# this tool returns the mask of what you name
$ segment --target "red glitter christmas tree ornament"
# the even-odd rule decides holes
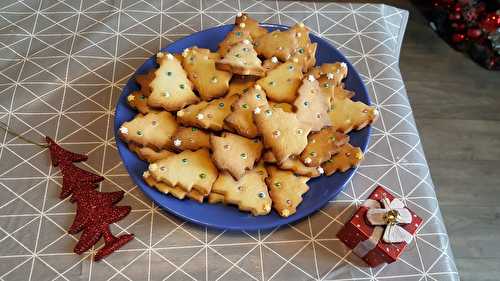
[[[65,162],[61,162],[60,168],[63,176],[63,181],[61,193],[59,198],[63,199],[71,195],[75,189],[78,189],[80,184],[87,183],[93,183],[94,185],[104,180],[102,176],[97,175],[82,169],[70,163]],[[73,202],[73,199],[70,200]]]
[[[74,253],[81,254],[89,249],[98,242],[101,237],[104,237],[105,242],[105,246],[98,251],[94,258],[97,261],[108,255],[128,242],[133,239],[133,235],[127,234],[117,237],[112,234],[109,228],[109,225],[123,219],[131,210],[130,206],[114,206],[115,203],[123,198],[123,192],[117,192],[103,193],[95,190],[87,185],[83,185],[84,188],[75,190],[74,195],[77,206],[77,212],[74,223],[70,228],[69,233],[74,234],[83,230],[81,237],[74,249]]]
[[[86,155],[74,153],[66,150],[61,147],[54,142],[51,138],[47,136],[46,139],[47,144],[48,142],[52,163],[52,165],[55,167],[59,165],[59,163],[64,162],[68,163],[85,161],[89,158]]]
[[[73,163],[87,160],[87,156],[71,152],[64,149],[58,145],[50,138],[46,137],[53,166],[59,166],[63,177],[62,189],[60,197],[65,198],[71,195],[70,202],[76,202],[77,208],[75,219],[68,232],[72,235],[83,231],[78,243],[74,249],[74,253],[81,254],[88,250],[98,242],[103,237],[105,244],[94,256],[94,260],[97,261],[109,255],[133,239],[133,234],[125,234],[117,237],[112,234],[110,230],[109,225],[122,219],[129,214],[131,210],[131,206],[115,206],[124,196],[124,191],[108,192],[101,192],[96,190],[98,183],[105,179],[100,176],[77,167]]]

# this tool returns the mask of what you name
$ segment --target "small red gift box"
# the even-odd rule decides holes
[[[422,224],[422,219],[410,210],[405,207],[402,202],[382,187],[378,186],[345,226],[338,232],[337,237],[350,248],[370,266],[375,267],[383,263],[391,263],[397,260],[408,244],[418,228]]]

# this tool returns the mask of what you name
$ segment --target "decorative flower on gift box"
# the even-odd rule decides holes
[[[367,219],[372,226],[385,226],[382,238],[385,242],[390,243],[411,242],[413,235],[400,226],[398,224],[407,224],[412,222],[412,216],[410,212],[404,205],[402,201],[396,198],[391,201],[387,198],[383,198],[381,201],[384,208],[380,208],[380,203],[374,200],[369,200],[374,202],[374,206],[369,208],[366,214]]]

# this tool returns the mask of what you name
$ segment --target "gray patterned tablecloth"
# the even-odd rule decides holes
[[[72,249],[78,238],[66,232],[74,217],[74,204],[59,200],[60,180],[58,170],[49,166],[47,151],[1,131],[0,172],[0,280],[305,280],[457,280],[458,276],[431,179],[398,66],[399,50],[408,15],[406,11],[383,5],[357,5],[309,2],[221,0],[148,1],[132,0],[2,0],[0,4],[0,120],[27,138],[40,141],[43,135],[52,136],[68,149],[89,154],[89,160],[82,165],[87,169],[105,176],[102,190],[125,190],[126,196],[122,203],[133,206],[132,213],[113,227],[114,233],[133,232],[137,238],[117,253],[98,263],[92,261],[93,251],[80,256],[73,254]],[[136,68],[160,48],[179,38],[208,27],[232,22],[236,11],[245,11],[264,22],[288,24],[302,21],[316,33],[328,40],[343,52],[359,71],[382,117],[374,124],[368,153],[359,170],[340,196],[306,220],[271,231],[254,233],[231,233],[209,230],[187,223],[161,211],[136,188],[122,166],[114,141],[113,114],[115,103],[124,85]],[[387,186],[425,221],[413,241],[396,264],[369,269],[334,236],[359,205],[378,184]]]

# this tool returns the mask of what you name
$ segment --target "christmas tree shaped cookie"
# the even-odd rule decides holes
[[[227,34],[227,35],[221,43],[219,43],[219,47],[218,52],[222,57],[226,56],[226,55],[232,46],[245,40],[253,41],[249,31],[249,30],[236,26],[232,31]]]
[[[140,91],[135,91],[133,92],[127,96],[127,101],[130,107],[137,110],[138,111],[143,114],[146,114],[150,112],[155,110],[151,108],[148,104],[148,97],[145,95]]]
[[[273,166],[269,166],[267,170],[269,175],[266,179],[266,182],[269,189],[269,193],[273,203],[273,207],[281,216],[286,217],[294,214],[298,205],[302,202],[302,195],[310,189],[306,183],[309,179],[308,177],[296,176],[293,172],[281,170]]]
[[[128,146],[130,150],[137,154],[140,159],[149,162],[149,163],[158,161],[159,160],[170,156],[174,154],[174,153],[170,151],[165,149],[157,151],[149,147],[141,147],[133,143],[129,143]]]
[[[348,170],[353,167],[357,166],[363,158],[363,153],[359,147],[353,147],[351,144],[347,143],[339,148],[339,152],[330,159],[323,163],[322,166],[326,175],[330,176],[337,171],[344,172]]]
[[[168,111],[162,111],[160,112],[153,112],[145,115],[139,114],[135,116],[133,120],[123,123],[119,130],[120,132],[120,136],[124,141],[128,143],[132,142],[141,146],[148,146],[160,150],[171,146],[171,138],[178,126],[173,116]]]
[[[242,95],[248,91],[255,83],[255,81],[253,78],[246,76],[247,77],[234,78],[230,81],[228,93],[227,92],[226,96],[238,95]]]
[[[235,134],[224,132],[221,137],[211,135],[210,140],[213,152],[213,159],[219,169],[228,171],[235,179],[240,179],[246,171],[252,169],[256,161],[260,158],[262,150],[262,143],[257,139],[252,140]]]
[[[187,197],[194,200],[199,202],[203,202],[204,195],[197,191],[193,189],[188,192],[178,187],[173,187],[163,182],[156,181],[151,175],[149,171],[145,171],[143,175],[144,181],[150,186],[155,188],[161,192],[166,194],[170,194],[176,198],[181,200]]]
[[[213,183],[217,177],[218,173],[217,169],[211,160],[210,155],[207,149],[201,149],[196,151],[192,151],[186,150],[180,153],[158,161],[149,165],[149,171],[151,175],[155,180],[164,182],[171,186],[178,186],[188,192],[194,189],[198,191],[203,195],[207,195],[210,191]]]
[[[329,113],[330,118],[333,126],[336,130],[348,134],[352,129],[359,130],[370,124],[375,121],[379,114],[375,107],[367,105],[359,101],[355,102],[348,98],[334,98],[332,107]]]
[[[291,58],[292,55],[298,47],[298,41],[294,33],[287,31],[282,31],[276,30],[260,37],[255,40],[255,49],[259,55],[269,58],[275,57],[282,61],[286,61]]]
[[[309,166],[316,167],[328,160],[335,154],[339,152],[340,147],[344,145],[349,142],[349,136],[342,133],[338,132],[332,127],[327,127],[318,132],[308,135],[308,144],[302,153],[300,158],[305,165]]]
[[[209,149],[211,148],[210,143],[210,134],[204,130],[194,127],[179,127],[172,138],[175,149],[179,151],[188,150],[197,150],[201,148],[205,148]]]
[[[253,40],[254,40],[268,33],[268,31],[266,28],[259,26],[259,23],[254,19],[249,16],[245,13],[238,13],[236,18],[235,20],[235,24],[240,28],[249,32]]]
[[[223,59],[218,61],[216,65],[218,69],[230,72],[234,74],[260,76],[264,76],[265,72],[260,59],[258,58],[253,46],[249,40],[246,39],[232,46],[225,55]]]
[[[280,169],[285,170],[291,171],[297,175],[309,177],[311,178],[320,176],[323,172],[321,168],[317,166],[313,167],[306,166],[302,161],[295,157],[290,157],[278,165]],[[277,161],[272,151],[266,151],[263,155],[262,159],[266,163],[277,164]]]
[[[253,215],[265,215],[270,212],[272,202],[268,193],[268,189],[264,180],[267,175],[266,170],[263,164],[260,164],[251,170],[246,172],[239,180],[235,180],[229,173],[225,172],[220,174],[213,186],[213,190],[214,194],[219,194],[223,196],[222,200],[219,195],[211,199],[212,202],[219,202],[221,201],[227,204],[237,204],[240,210],[245,211],[252,212]]]
[[[334,87],[340,85],[342,80],[347,77],[348,69],[347,64],[343,62],[339,62],[335,63],[326,63],[314,68],[309,71],[308,75],[313,75],[317,79],[324,75],[330,82]]]
[[[207,106],[199,111],[197,115],[198,122],[201,126],[203,128],[215,131],[222,131],[224,123],[224,119],[231,113],[231,107],[234,102],[238,99],[238,96],[234,95],[212,100],[209,102]]]
[[[266,77],[260,79],[256,82],[265,90],[268,99],[277,102],[284,102],[291,103],[295,100],[297,91],[300,86],[303,75],[302,76],[301,65],[293,61],[289,61],[278,66],[267,73]]]
[[[224,120],[231,112],[231,105],[238,99],[237,95],[223,97],[221,98],[215,99],[209,102],[202,102],[189,106],[186,108],[177,112],[178,122],[185,126],[190,126],[217,131],[223,130]]]
[[[188,74],[189,79],[193,82],[195,88],[203,100],[211,100],[211,99],[223,96],[227,92],[229,85],[229,81],[231,78],[231,73],[216,69],[215,63],[218,59],[218,54],[212,53],[207,49],[193,47],[185,50],[183,53],[183,58],[182,65]]]
[[[207,107],[208,103],[209,102],[203,101],[200,102],[196,104],[193,104],[185,108],[180,110],[176,113],[177,117],[177,121],[182,125],[184,126],[188,126],[201,127],[199,121],[202,117],[198,118],[198,113],[203,109]]]
[[[320,87],[318,81],[311,75],[307,78],[303,79],[302,84],[298,90],[298,96],[294,103],[296,110],[297,118],[312,129],[310,131],[319,131],[324,127],[330,125],[331,123],[328,113],[330,109],[330,98],[320,93]]]
[[[295,113],[291,113],[285,112],[278,108],[274,109],[268,106],[261,109],[262,110],[254,115],[255,122],[262,135],[265,147],[270,148],[277,159],[278,163],[281,163],[291,156],[294,155],[299,155],[307,145],[307,136],[310,132],[310,128],[302,123],[297,117]]]
[[[243,94],[232,106],[233,110],[226,118],[225,121],[227,125],[241,135],[250,138],[255,138],[258,134],[258,130],[254,122],[253,112],[258,108],[262,107],[267,105],[267,101],[265,93],[259,85],[255,85]]]
[[[192,84],[188,79],[186,73],[182,67],[181,63],[171,54],[167,53],[157,53],[157,61],[160,66],[155,72],[155,79],[149,84],[151,88],[151,93],[148,98],[148,105],[152,107],[162,108],[168,111],[176,111],[190,104],[198,102],[199,98],[194,93],[192,89]]]
[[[316,61],[315,55],[317,47],[317,43],[311,43],[309,36],[309,29],[302,23],[297,23],[287,31],[291,33],[297,38],[297,49],[293,52],[292,58],[296,58],[302,66],[302,71],[306,72],[315,65]]]

